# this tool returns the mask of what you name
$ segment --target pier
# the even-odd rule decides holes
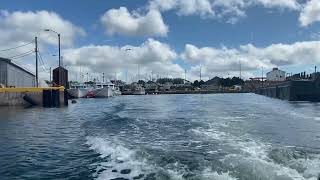
[[[65,89],[62,85],[62,87],[53,87],[39,88],[35,87],[25,88],[0,88],[0,106],[26,106],[30,105],[34,106],[53,107],[57,107],[64,106],[68,105],[68,97],[65,91]]]

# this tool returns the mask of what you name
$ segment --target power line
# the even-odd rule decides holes
[[[46,72],[49,71],[46,67],[44,62],[40,51],[39,52],[38,56],[39,55],[40,62],[44,71]]]
[[[13,61],[11,62],[19,66],[25,70],[33,74],[34,73],[27,68],[16,61]]]
[[[21,45],[14,47],[6,49],[4,49],[0,50],[0,52],[8,51],[11,50],[15,49],[26,46],[30,44],[34,43],[34,41],[31,41],[31,42]]]
[[[19,54],[9,57],[6,58],[8,59],[16,59],[24,57],[29,55],[33,53],[34,51],[35,50],[30,50],[32,51],[29,51]]]

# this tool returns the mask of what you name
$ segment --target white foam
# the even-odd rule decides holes
[[[292,165],[290,167],[279,164],[275,162],[269,158],[268,154],[273,147],[269,144],[263,143],[249,138],[241,137],[236,137],[230,133],[222,132],[218,130],[214,127],[208,130],[200,129],[195,129],[191,130],[198,135],[203,135],[212,139],[219,140],[222,145],[226,145],[240,152],[236,154],[230,154],[225,157],[222,161],[231,169],[238,171],[245,171],[245,173],[250,173],[258,178],[263,179],[274,179],[297,180],[316,180],[320,171],[320,158],[314,158],[313,160],[307,159],[294,159],[291,161]],[[296,168],[297,165],[299,169],[303,169],[303,173],[299,173]]]
[[[87,141],[86,143],[90,148],[100,154],[101,158],[106,158],[107,160],[103,162],[97,164],[98,166],[94,175],[95,179],[101,180],[117,178],[124,178],[131,179],[138,176],[142,174],[146,175],[153,172],[157,169],[158,172],[162,172],[166,174],[170,179],[177,180],[184,180],[184,168],[179,166],[178,163],[173,164],[169,169],[165,169],[160,167],[156,167],[147,163],[147,162],[136,157],[136,152],[127,148],[120,144],[113,143],[117,141],[113,141],[98,137],[87,137]],[[212,171],[209,169],[205,169],[202,173],[197,176],[201,179],[206,180],[237,180],[234,178],[227,173],[219,173]],[[131,169],[131,173],[126,175],[120,174],[121,169]],[[113,168],[119,171],[116,173],[112,172]],[[119,161],[124,161],[120,163]]]
[[[315,122],[316,121],[320,121],[320,117],[314,117]]]
[[[214,129],[209,129],[205,130],[201,128],[197,129],[192,129],[192,131],[196,134],[201,135],[205,135],[213,139],[219,140],[223,140],[225,138],[226,134],[226,133],[219,131],[218,131]]]
[[[204,170],[201,175],[201,179],[206,180],[237,180],[237,178],[232,177],[229,173],[229,172],[224,173],[220,173],[213,171],[208,168]]]
[[[135,177],[145,173],[152,169],[150,165],[149,165],[143,160],[136,158],[136,154],[135,151],[129,149],[120,144],[116,144],[117,141],[109,141],[105,139],[98,137],[87,137],[87,143],[85,143],[91,147],[89,148],[100,154],[102,158],[107,158],[106,162],[99,163],[94,176],[101,180],[108,179],[119,178],[121,177],[131,179]],[[120,174],[120,170],[129,169],[131,170],[130,174]],[[112,172],[115,168],[118,172]]]

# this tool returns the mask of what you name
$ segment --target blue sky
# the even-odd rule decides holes
[[[39,11],[53,13],[58,16],[57,20],[48,21],[48,27],[55,29],[54,22],[63,21],[73,25],[68,29],[56,25],[61,32],[63,39],[65,31],[68,36],[70,43],[64,47],[63,56],[71,71],[76,75],[81,67],[83,72],[105,72],[110,74],[110,79],[117,72],[119,78],[124,78],[124,72],[129,72],[130,76],[135,76],[138,63],[141,67],[141,73],[148,77],[149,72],[156,72],[161,75],[181,76],[186,68],[191,80],[196,79],[201,64],[204,74],[208,78],[216,76],[238,75],[236,62],[242,61],[244,74],[246,78],[259,75],[262,66],[267,70],[277,65],[289,72],[311,71],[315,65],[319,65],[320,59],[318,43],[320,23],[320,2],[316,0],[309,1],[281,0],[277,3],[273,3],[266,0],[249,0],[247,4],[238,5],[236,0],[229,0],[230,4],[219,4],[218,0],[196,0],[200,9],[189,9],[196,6],[188,6],[179,0],[141,0],[137,1],[127,0],[114,0],[104,1],[94,0],[62,1],[34,0],[24,1],[12,0],[2,2],[1,10],[6,11],[7,15],[2,14],[2,19],[9,19],[16,12],[26,13],[31,11],[34,24],[38,26],[37,18],[40,18]],[[54,51],[55,44],[54,40],[43,41],[44,62],[50,66],[55,65],[48,53]],[[18,28],[14,23],[0,24],[0,31],[14,31]],[[129,19],[119,19],[120,7],[125,7],[130,16]],[[155,22],[161,19],[161,23],[150,23],[141,19],[148,19],[149,12],[153,10],[160,14],[160,18],[156,15],[150,16],[149,20]],[[39,29],[46,26],[44,19],[40,28],[29,28],[38,36]],[[135,47],[126,55],[120,50],[125,47]],[[168,8],[162,8],[168,1],[175,2]],[[142,26],[135,30],[129,28],[130,21],[132,26]],[[81,30],[83,34],[73,30],[73,26]],[[151,3],[158,4],[151,9]],[[161,50],[153,52],[153,47]],[[7,48],[4,42],[0,47]],[[32,64],[25,65],[32,69]],[[300,20],[303,15],[306,20]],[[135,24],[133,23],[140,21],[144,22]],[[13,41],[7,44],[14,45]],[[105,15],[105,21],[101,20]],[[109,12],[115,10],[114,14]],[[235,22],[230,22],[231,18]]]

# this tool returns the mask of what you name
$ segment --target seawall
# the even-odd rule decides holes
[[[310,80],[291,80],[293,81],[288,81],[275,85],[261,88],[256,90],[255,93],[258,94],[274,98],[291,101],[311,101],[320,102],[320,81],[318,80],[314,81]]]

